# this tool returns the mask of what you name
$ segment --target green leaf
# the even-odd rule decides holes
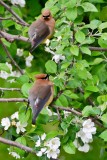
[[[85,87],[85,91],[86,90],[93,92],[98,92],[99,91],[98,87],[91,85],[89,85]]]
[[[55,130],[54,131],[50,131],[48,134],[47,132],[46,139],[50,139],[56,137],[57,136],[59,132]]]
[[[29,89],[31,88],[32,84],[30,83],[24,83],[21,88],[21,91],[25,97],[28,97],[29,93]]]
[[[82,52],[86,54],[91,55],[91,52],[88,47],[83,47],[83,46],[80,48]]]
[[[51,60],[50,60],[46,62],[45,66],[48,73],[56,73],[57,71],[57,66],[55,62]]]
[[[101,37],[103,40],[107,40],[107,33],[102,33]]]
[[[107,101],[107,95],[100,95],[102,96],[98,96],[97,100],[101,105],[102,103]]]
[[[26,146],[26,139],[24,137],[20,137],[15,140],[15,141],[20,143]]]
[[[19,119],[22,124],[26,122],[28,122],[29,119],[31,115],[31,110],[29,108],[26,113],[26,107],[28,106],[24,107],[26,106],[22,107],[19,109]]]
[[[66,13],[65,14],[68,19],[68,20],[73,21],[77,18],[77,8],[76,7],[74,8],[70,9],[72,8],[67,8]]]
[[[102,22],[96,19],[95,19],[90,22],[89,27],[93,30],[97,28],[101,23]]]
[[[102,38],[101,36],[98,40],[98,44],[103,48],[107,48],[107,40],[102,39]]]
[[[77,42],[82,43],[85,39],[85,34],[81,31],[80,30],[76,32],[75,37]]]
[[[17,82],[18,82],[22,84],[30,82],[29,81],[29,77],[26,75],[21,75],[21,76],[17,78]]]
[[[71,0],[69,1],[64,3],[67,8],[72,8],[76,6],[77,0]]]
[[[101,120],[105,123],[107,124],[107,112],[105,115],[104,113],[101,117]]]
[[[72,141],[68,142],[65,146],[64,144],[63,148],[64,149],[66,153],[71,154],[75,154],[75,147]]]
[[[70,62],[66,62],[62,64],[61,69],[65,69],[72,63]]]
[[[67,90],[66,90],[62,93],[68,97],[69,97],[73,99],[78,99],[79,98],[77,94],[73,93],[71,92],[73,91]]]
[[[6,20],[2,22],[3,27],[6,28],[7,28],[15,24],[15,22],[11,20]]]
[[[80,55],[79,54],[79,47],[75,45],[72,45],[70,49],[71,53],[76,56]]]
[[[84,12],[98,12],[97,8],[91,3],[87,2],[83,2],[85,3],[82,3],[81,7],[82,6],[84,10]]]
[[[101,33],[103,29],[107,28],[107,22],[103,22],[105,23],[101,23],[99,26],[99,30]]]
[[[10,69],[8,67],[5,63],[0,63],[0,70],[6,71],[6,72],[10,73]]]
[[[102,58],[97,58],[92,62],[91,61],[90,65],[95,65],[99,64],[103,61],[105,60]]]
[[[107,130],[106,130],[100,134],[99,137],[102,138],[106,143],[107,141]]]
[[[96,115],[93,108],[91,107],[93,106],[86,106],[82,111],[82,115],[85,117],[87,117],[91,115]]]
[[[62,95],[57,99],[56,104],[59,106],[63,106],[67,107],[68,106],[68,102],[66,97],[63,95]]]

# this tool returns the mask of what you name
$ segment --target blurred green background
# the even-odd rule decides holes
[[[95,139],[93,143],[91,144],[91,148],[92,148],[88,153],[84,153],[77,151],[75,155],[70,155],[65,153],[62,148],[61,152],[63,156],[60,157],[60,160],[86,160],[84,159],[89,160],[107,160],[107,154],[105,150],[105,148],[101,148],[101,143],[104,143],[98,139]],[[32,20],[33,19],[40,14],[41,10],[45,5],[46,0],[26,0],[26,4],[25,9],[23,7],[23,12],[28,12],[28,16],[29,20],[30,20],[32,16]],[[21,103],[0,103],[0,120],[4,117],[10,116],[12,114],[16,111],[17,111]],[[14,158],[8,154],[8,150],[7,149],[8,145],[7,145],[0,143],[0,160],[4,159],[13,160],[14,160]],[[13,97],[21,97],[21,93],[17,91],[18,92],[13,91],[10,96],[10,91],[5,91],[5,92],[1,94],[4,99],[4,97],[8,98],[9,96],[10,98]],[[0,87],[6,87],[6,88],[20,87],[20,84],[12,83],[13,84],[8,83],[4,83],[5,81],[1,79],[0,80]],[[51,56],[49,55],[44,57],[44,60],[43,58],[43,54],[41,49],[40,53],[38,53],[39,55],[39,58],[42,64],[43,67],[45,63],[45,61]],[[41,158],[36,157],[32,154],[29,154],[27,158],[23,158],[23,160],[40,160]],[[38,56],[38,55],[35,55],[35,60]],[[45,68],[42,68],[42,72],[44,69]],[[25,19],[26,21],[26,17],[25,15]],[[37,63],[36,65],[39,67]],[[38,69],[41,70],[41,68]],[[35,5],[32,5],[33,4]]]

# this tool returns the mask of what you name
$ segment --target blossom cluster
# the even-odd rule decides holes
[[[88,119],[86,120],[82,123],[82,127],[79,132],[76,133],[76,138],[74,142],[75,147],[79,149],[77,150],[84,152],[88,152],[90,148],[89,143],[93,141],[93,139],[92,134],[93,136],[96,132],[96,128],[94,122],[93,123],[91,119]],[[79,140],[80,138],[83,144],[82,147],[80,144],[78,140]]]
[[[21,7],[25,7],[25,0],[11,0],[11,3],[14,5],[19,5]]]
[[[62,56],[62,54],[56,54],[50,47],[49,49],[50,40],[48,38],[45,43],[46,43],[45,51],[46,51],[52,54],[53,55],[52,60],[53,60],[57,63],[61,62],[59,61],[61,60],[65,60],[65,56]],[[63,38],[60,36],[58,37],[57,37],[56,41],[59,41]],[[57,50],[57,49],[56,48],[56,50]]]
[[[46,134],[45,133],[40,137],[39,138],[36,143],[35,145],[36,149],[40,148],[39,149],[37,153],[37,156],[41,157],[41,156],[46,154],[48,158],[51,158],[56,159],[58,156],[60,152],[59,148],[60,146],[60,139],[57,137],[47,140],[46,139]],[[42,146],[44,147],[41,147]]]
[[[27,122],[22,124],[19,120],[18,112],[15,112],[12,116],[11,114],[10,120],[8,117],[4,118],[1,120],[1,124],[4,128],[4,130],[8,130],[11,126],[15,126],[16,128],[16,133],[19,134],[21,132],[25,132],[26,131],[25,127],[27,126]]]
[[[9,72],[8,74],[6,71],[1,70],[0,73],[0,77],[4,79],[7,79],[9,77],[20,77],[21,73],[18,71],[12,71],[12,65],[10,63],[6,62],[6,64],[9,69],[10,74]],[[13,80],[15,79],[13,79],[9,81],[10,83],[15,81]]]

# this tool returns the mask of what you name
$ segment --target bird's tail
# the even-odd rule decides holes
[[[36,122],[36,119],[38,116],[40,112],[44,106],[40,107],[35,107],[37,108],[34,107],[32,111],[33,112],[32,123],[34,126]]]

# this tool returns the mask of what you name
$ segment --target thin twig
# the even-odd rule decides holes
[[[36,152],[31,148],[27,146],[21,144],[17,142],[13,141],[0,137],[0,142],[6,144],[19,148],[25,151],[36,155]]]
[[[2,41],[3,40],[0,40],[1,44],[5,51],[8,57],[11,61],[13,65],[17,68],[22,75],[25,74],[23,72],[16,62],[12,57],[7,48]]]
[[[27,23],[14,12],[8,5],[1,0],[0,0],[0,4],[6,8],[15,18],[25,26],[29,26],[29,24]]]
[[[18,35],[14,35],[1,31],[0,32],[1,37],[6,39],[7,41],[12,42],[15,40],[23,41],[26,42],[30,42],[29,38]]]
[[[60,113],[58,108],[56,108],[58,116],[58,120],[61,121],[61,118]]]
[[[0,102],[28,102],[28,99],[24,98],[0,98]]]
[[[21,89],[19,88],[4,88],[0,87],[0,90],[3,91],[21,91]]]
[[[107,48],[95,47],[90,47],[88,48],[92,51],[107,51]]]
[[[12,17],[8,17],[6,18],[0,17],[0,20],[10,20],[11,18]]]

